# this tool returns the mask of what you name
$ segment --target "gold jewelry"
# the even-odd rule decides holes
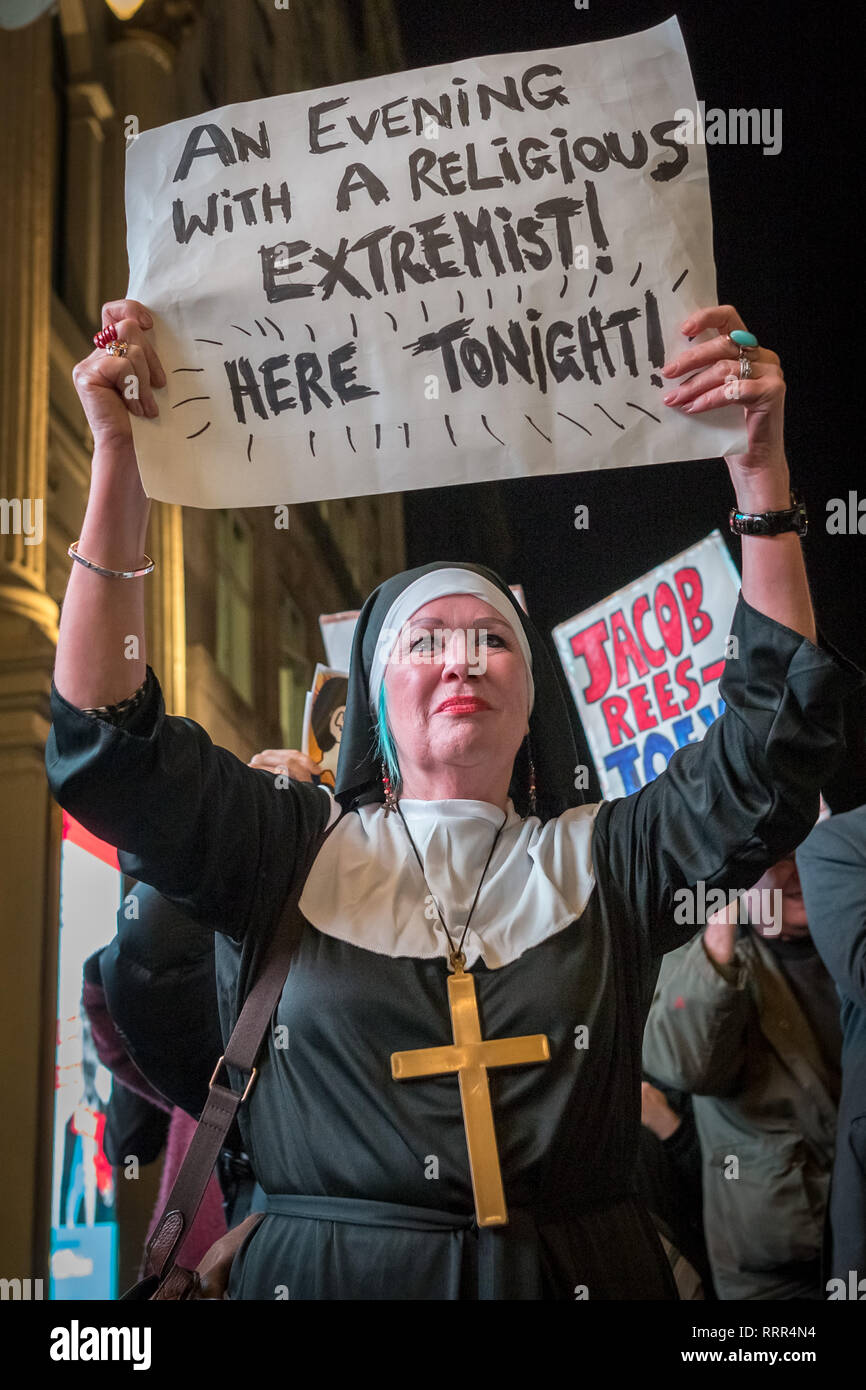
[[[129,345],[127,341],[118,339],[108,343],[105,350],[109,355],[123,357],[128,356],[128,351]]]
[[[141,704],[145,694],[147,682],[147,677],[131,696],[113,704],[96,707],[84,707],[81,712],[88,716],[101,718],[105,721],[115,725],[121,725],[127,716]]]
[[[485,1039],[482,1034],[474,974],[465,971],[465,957],[462,947],[487,869],[507,818],[499,825],[459,942],[456,948],[434,895],[430,891],[420,856],[398,802],[396,808],[404,824],[427,888],[449,941],[450,972],[446,981],[453,1038],[452,1044],[391,1053],[392,1078],[398,1081],[436,1075],[458,1075],[477,1226],[482,1227],[506,1225],[508,1219],[488,1081],[488,1068],[531,1064],[551,1060],[548,1036],[541,1034]]]
[[[67,552],[69,556],[87,568],[106,577],[129,579],[141,577],[148,574],[155,569],[155,561],[145,554],[145,566],[134,570],[120,571],[114,570],[101,566],[79,554],[77,550],[78,542],[77,540],[68,547]]]

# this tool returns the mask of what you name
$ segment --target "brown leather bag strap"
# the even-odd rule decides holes
[[[146,1246],[145,1277],[155,1274],[164,1279],[172,1267],[183,1236],[189,1231],[204,1195],[211,1174],[237,1112],[256,1080],[254,1064],[270,1019],[280,997],[303,926],[298,904],[306,879],[321,846],[345,814],[344,810],[337,819],[314,839],[304,867],[287,898],[257,980],[249,992],[224,1052],[211,1078],[208,1097],[187,1152],[177,1174],[159,1222]],[[216,1080],[226,1062],[251,1075],[241,1095]]]

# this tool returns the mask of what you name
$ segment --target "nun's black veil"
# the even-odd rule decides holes
[[[385,799],[376,751],[376,723],[369,706],[369,679],[379,634],[393,602],[415,580],[438,569],[458,567],[473,571],[490,581],[507,597],[527,637],[532,656],[535,699],[529,721],[532,756],[535,765],[537,814],[543,822],[584,801],[584,795],[574,786],[577,753],[566,704],[550,658],[539,633],[502,579],[484,565],[442,560],[396,574],[377,587],[365,601],[354,632],[346,704],[334,795],[344,810]],[[529,773],[526,738],[516,756],[509,794],[519,815],[528,815]]]

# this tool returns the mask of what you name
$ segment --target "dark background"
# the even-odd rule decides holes
[[[652,0],[590,0],[589,10],[576,10],[571,0],[475,0],[397,0],[409,68],[495,53],[529,51],[612,38],[679,16],[698,96],[709,107],[782,108],[782,149],[764,156],[761,146],[707,145],[719,303],[733,303],[761,343],[778,351],[786,380],[786,448],[793,483],[805,498],[811,522],[804,549],[819,624],[825,637],[860,665],[866,666],[866,535],[829,535],[826,528],[828,498],[866,495],[858,413],[865,392],[859,380],[863,330],[852,303],[863,277],[849,230],[862,225],[863,185],[860,163],[863,124],[861,51],[850,27],[855,8],[787,0],[682,0],[677,6]],[[739,568],[739,542],[726,531],[733,491],[723,459],[413,491],[404,494],[409,567],[436,559],[471,560],[491,566],[509,583],[523,583],[530,615],[544,633],[719,527]],[[825,792],[836,812],[866,799],[866,729],[862,696],[847,709],[849,756]],[[589,530],[576,532],[572,521],[577,502],[589,506]],[[581,761],[592,762],[580,738]]]

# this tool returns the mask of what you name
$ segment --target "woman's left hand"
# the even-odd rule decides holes
[[[689,380],[663,396],[663,403],[674,409],[684,409],[697,414],[737,402],[743,407],[748,435],[747,453],[725,456],[734,483],[750,481],[756,474],[767,475],[777,470],[787,476],[783,437],[785,383],[778,354],[764,347],[748,350],[751,366],[751,376],[742,380],[739,375],[739,349],[725,336],[732,331],[747,328],[734,307],[726,305],[695,310],[681,325],[681,332],[692,338],[706,329],[716,330],[716,336],[702,343],[691,343],[670,359],[662,369],[662,375],[671,378],[689,374]]]

